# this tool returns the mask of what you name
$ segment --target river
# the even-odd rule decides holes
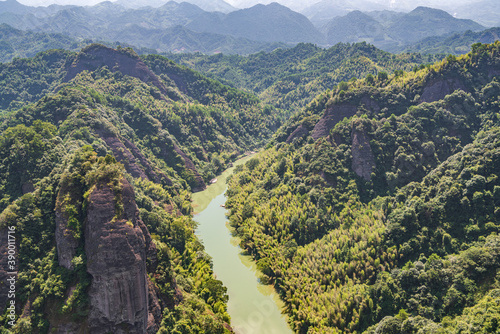
[[[217,279],[221,280],[226,287],[229,298],[228,305],[228,312],[231,317],[231,325],[237,334],[283,334],[292,333],[286,321],[286,317],[280,313],[284,303],[279,298],[273,287],[259,283],[260,272],[257,270],[255,262],[248,256],[242,255],[239,240],[231,235],[230,228],[225,216],[226,210],[222,206],[225,202],[226,179],[232,173],[234,166],[219,176],[217,182],[211,185],[204,191],[193,194],[193,204],[195,213],[194,220],[200,223],[195,234],[202,240],[206,251],[213,259],[213,269]],[[251,158],[247,157],[237,161],[234,165],[242,164]]]

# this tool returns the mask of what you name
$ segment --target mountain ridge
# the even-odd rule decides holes
[[[220,33],[225,31],[234,36],[243,37],[253,40],[261,40],[269,42],[288,42],[292,43],[303,42],[321,42],[321,36],[308,20],[304,16],[289,9],[275,2],[268,5],[259,4],[249,8],[232,12],[224,16],[213,14],[207,15],[207,22],[198,22],[186,26],[196,31],[205,31],[209,32]],[[277,25],[272,24],[279,21]]]

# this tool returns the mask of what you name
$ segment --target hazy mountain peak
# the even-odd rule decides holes
[[[315,26],[318,27],[324,26],[327,22],[336,17],[342,16],[347,14],[354,10],[368,11],[385,9],[385,7],[367,0],[322,0],[302,10],[301,13],[308,17]]]
[[[211,12],[217,11],[219,12],[228,13],[237,10],[237,9],[225,1],[223,0],[184,0],[184,1],[188,3],[193,4],[206,11]],[[179,0],[178,0],[179,2],[183,0]]]
[[[382,25],[370,16],[358,10],[355,10],[342,17],[337,17],[333,19],[322,29],[327,38],[327,43],[331,45],[341,42],[351,42],[366,41],[373,42],[374,39],[379,39],[383,37],[384,33]]]
[[[414,42],[430,36],[438,36],[454,32],[470,30],[477,31],[485,28],[472,20],[459,19],[455,18],[445,11],[438,9],[420,6],[415,9],[394,22],[389,28],[389,34],[394,38],[398,40],[404,40],[408,42]]]
[[[206,11],[211,12],[218,11],[226,13],[236,10],[235,8],[223,0],[177,0],[173,1],[163,0],[117,0],[116,2],[128,8],[138,8],[148,6],[155,8],[162,7],[167,4],[171,3],[175,3],[180,4],[185,3],[194,5]]]
[[[3,0],[5,1],[0,1],[0,13],[4,13],[6,12],[16,14],[25,14],[29,9],[29,7],[22,4],[15,0]]]
[[[445,11],[440,9],[423,6],[418,6],[407,15],[430,15],[430,14],[438,16],[447,17],[453,17],[449,13]]]

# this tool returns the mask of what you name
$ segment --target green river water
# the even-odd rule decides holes
[[[202,240],[206,251],[213,259],[213,268],[217,279],[221,280],[228,290],[229,299],[228,306],[228,312],[231,317],[231,324],[237,334],[283,334],[292,333],[286,321],[286,317],[280,313],[284,303],[279,298],[273,287],[259,283],[258,279],[260,275],[255,263],[250,256],[241,255],[242,250],[239,246],[239,240],[231,235],[230,229],[225,215],[227,211],[222,206],[225,202],[226,179],[233,171],[234,167],[227,170],[218,178],[217,182],[209,186],[205,191],[193,194],[193,203],[195,214],[194,218],[199,224],[195,234]],[[247,157],[236,161],[235,166],[245,162],[251,157]]]

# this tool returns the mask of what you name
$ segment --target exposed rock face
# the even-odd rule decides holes
[[[139,218],[137,207],[135,203],[133,189],[126,180],[122,179],[122,189],[121,194],[124,210],[120,217],[115,217],[115,195],[112,188],[104,182],[98,183],[90,195],[89,200],[85,230],[85,250],[87,258],[87,271],[93,277],[89,292],[90,304],[90,310],[88,320],[90,332],[97,334],[114,333],[118,334],[153,333],[158,329],[161,314],[156,293],[147,276],[146,263],[148,255],[153,258],[151,262],[156,262],[155,248],[147,229]]]
[[[309,132],[305,126],[301,124],[292,132],[288,138],[287,137],[286,143],[290,143],[296,138],[300,138],[306,136]]]
[[[346,117],[348,118],[354,116],[357,110],[357,107],[351,104],[341,104],[339,105],[334,105],[327,108],[324,115],[320,120],[315,126],[312,133],[312,137],[316,140],[322,137],[329,135],[330,130],[340,121]]]
[[[119,71],[124,74],[137,78],[146,83],[151,83],[158,88],[163,95],[167,97],[167,89],[158,78],[147,66],[140,58],[124,51],[120,51],[109,48],[102,45],[94,44],[82,50],[74,61],[67,70],[67,74],[64,81],[69,81],[75,77],[84,70],[93,71],[101,67],[106,66],[112,71]]]
[[[149,305],[148,309],[147,330],[147,334],[155,334],[159,330],[162,314],[162,310],[159,303],[158,292],[156,288],[152,282],[148,280],[148,291]]]
[[[368,96],[367,97],[366,95],[362,97],[360,101],[362,105],[364,105],[365,108],[372,111],[372,112],[376,113],[380,112],[381,109],[378,103]]]
[[[126,139],[123,139],[123,142],[129,151],[140,163],[143,167],[145,171],[146,175],[148,175],[149,179],[157,183],[163,180],[167,184],[171,186],[173,183],[161,170],[155,171],[149,162],[146,158],[140,151],[135,144]]]
[[[460,80],[456,79],[448,79],[446,80],[439,80],[431,82],[425,87],[421,96],[419,102],[428,102],[428,103],[440,100],[446,96],[452,93],[456,90],[462,90],[467,91],[466,87]]]
[[[72,204],[79,208],[80,204],[76,204],[77,200],[72,197],[72,192],[68,184],[63,181],[57,197],[55,212],[56,218],[56,229],[55,234],[58,258],[59,265],[60,265],[68,269],[73,269],[73,266],[71,262],[75,255],[78,247],[78,240],[75,239],[73,232],[68,225],[69,214],[66,211],[66,205]]]
[[[113,134],[109,133],[105,133],[104,135],[101,135],[101,137],[111,149],[117,161],[123,164],[128,173],[129,173],[135,178],[139,178],[148,179],[143,167],[139,165],[137,160],[133,154],[129,151],[120,139]]]
[[[27,182],[22,184],[22,193],[24,194],[33,192],[35,190],[34,186],[32,182]]]
[[[367,181],[369,181],[375,166],[375,162],[373,154],[369,143],[369,139],[365,132],[359,130],[354,127],[351,134],[352,140],[351,152],[352,154],[352,168],[357,175]]]

